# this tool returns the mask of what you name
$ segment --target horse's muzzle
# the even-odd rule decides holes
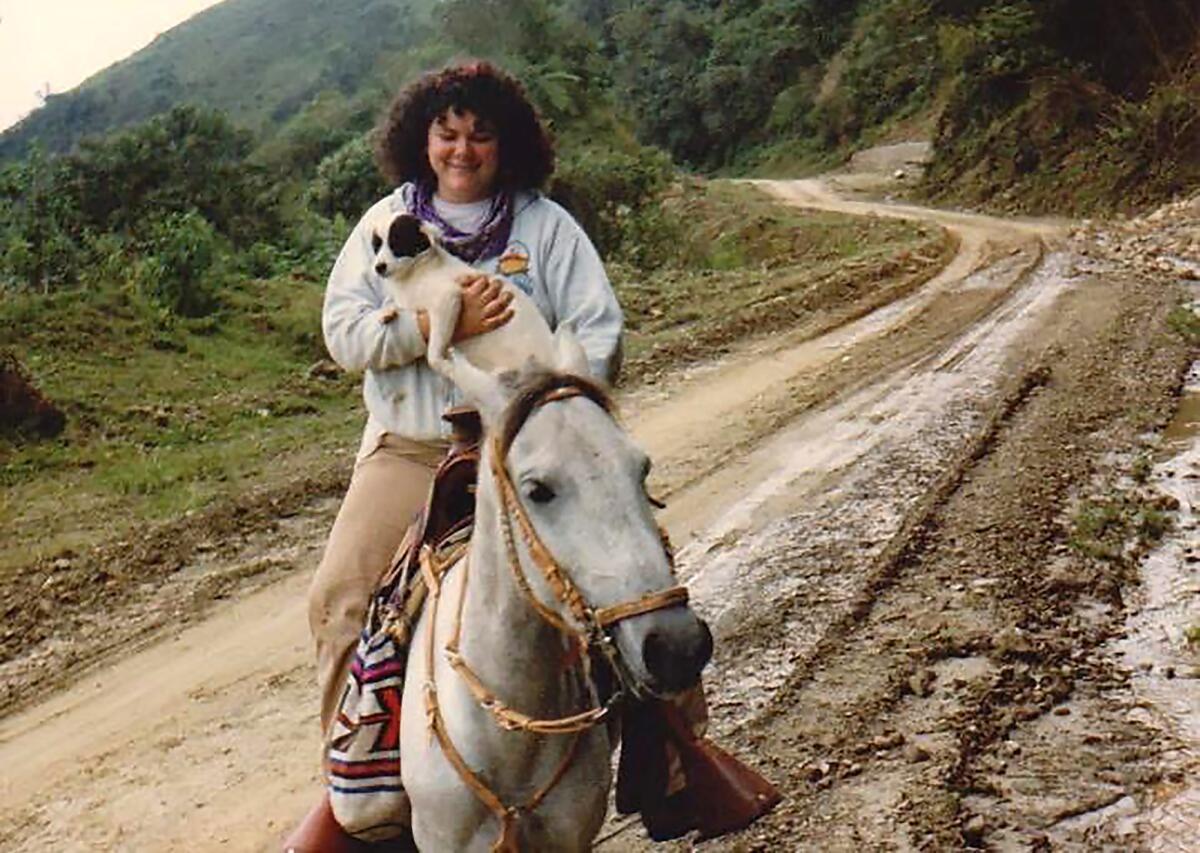
[[[712,655],[713,639],[708,625],[693,614],[689,609],[681,608],[671,615],[670,624],[657,626],[648,631],[643,642],[642,653],[644,666],[652,679],[654,692],[660,695],[668,695],[678,693],[695,685]]]

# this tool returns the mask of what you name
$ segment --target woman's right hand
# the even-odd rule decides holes
[[[514,294],[504,291],[500,280],[483,275],[463,276],[458,282],[462,288],[460,313],[452,338],[453,343],[500,328],[512,318],[514,311],[511,305]]]

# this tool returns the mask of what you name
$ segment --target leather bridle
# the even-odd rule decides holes
[[[502,828],[492,851],[517,851],[517,826],[522,816],[533,811],[568,772],[583,733],[608,719],[613,708],[627,693],[637,697],[641,692],[610,637],[607,629],[625,619],[688,602],[687,587],[677,585],[625,603],[593,609],[567,571],[543,544],[517,494],[517,490],[505,466],[507,448],[498,436],[491,439],[491,472],[499,490],[501,529],[507,561],[519,589],[542,619],[573,640],[579,649],[578,662],[591,696],[592,708],[565,717],[541,720],[511,708],[486,686],[462,656],[460,649],[463,611],[469,575],[469,559],[462,549],[439,561],[428,546],[421,550],[421,568],[432,599],[426,656],[427,673],[424,687],[426,720],[447,758],[465,784],[498,819]],[[453,632],[444,649],[449,666],[462,678],[473,698],[490,713],[500,729],[550,735],[573,735],[573,740],[552,777],[522,805],[506,805],[467,764],[449,737],[439,705],[434,675],[434,638],[442,578],[452,565],[462,565],[463,576]],[[531,588],[514,541],[513,518],[528,552],[555,597],[570,615],[570,621],[540,599]],[[620,687],[602,702],[591,674],[591,649],[600,651],[617,676]],[[550,388],[535,400],[524,418],[543,405],[587,394],[578,385],[568,384]]]

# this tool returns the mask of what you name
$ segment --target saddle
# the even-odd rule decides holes
[[[380,583],[380,590],[386,597],[393,611],[393,636],[406,647],[429,594],[426,578],[421,571],[422,553],[433,554],[438,565],[450,566],[465,552],[472,531],[482,432],[482,425],[478,411],[465,407],[455,407],[444,413],[443,418],[452,425],[451,448],[435,472],[424,509],[410,526],[398,548],[391,567]]]
[[[620,715],[622,742],[617,779],[617,808],[623,814],[638,812],[651,838],[660,842],[698,829],[701,838],[713,838],[743,828],[773,808],[782,796],[766,779],[695,731],[695,723],[681,707],[666,701],[625,702]],[[443,415],[453,427],[451,450],[436,471],[425,509],[410,527],[376,595],[376,602],[386,602],[390,636],[398,653],[406,654],[432,582],[430,566],[450,567],[466,552],[472,530],[482,431],[478,412],[460,407]],[[309,845],[320,827],[323,848],[332,851],[371,849],[339,829],[327,800],[309,816],[313,824],[308,833],[296,833],[290,849],[301,851],[323,849]],[[593,663],[593,673],[602,692],[611,691],[615,676],[598,656]],[[683,784],[672,784],[673,772],[682,774]],[[346,847],[333,844],[334,836]]]

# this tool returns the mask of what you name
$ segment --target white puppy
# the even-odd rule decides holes
[[[400,308],[426,311],[429,319],[428,364],[457,384],[455,363],[449,357],[452,336],[461,310],[461,278],[486,274],[447,252],[439,243],[440,233],[436,228],[407,213],[391,214],[373,229],[374,270],[382,278],[393,301]],[[453,348],[476,366],[490,373],[521,369],[531,360],[538,366],[550,369],[563,362],[558,347],[582,348],[569,330],[561,326],[558,334],[552,334],[540,311],[526,293],[500,278],[504,291],[512,294],[513,317],[500,328],[453,343]]]

